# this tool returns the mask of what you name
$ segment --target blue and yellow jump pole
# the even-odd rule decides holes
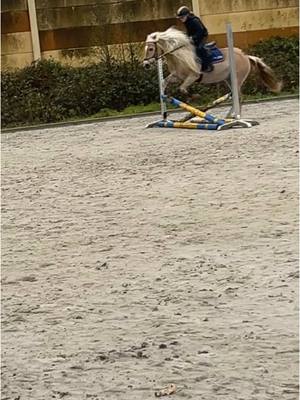
[[[191,113],[192,114],[201,118],[209,123],[215,124],[218,126],[222,125],[226,122],[225,121],[224,119],[220,119],[206,112],[200,110],[192,106],[172,97],[169,98],[165,96],[165,100],[169,101],[171,104],[179,107]]]
[[[197,129],[216,130],[218,129],[220,125],[216,124],[208,123],[204,123],[184,122],[180,122],[167,120],[165,121],[161,120],[163,121],[158,121],[156,124],[157,127],[172,128],[176,128]]]
[[[212,130],[217,130],[227,122],[223,119],[218,118],[206,112],[200,110],[173,97],[168,97],[163,94],[161,96],[161,107],[162,115],[163,119],[147,126],[150,127],[175,128],[195,129]],[[171,104],[175,106],[179,107],[189,112],[195,117],[200,117],[201,121],[197,122],[187,121],[182,122],[180,121],[175,121],[167,119],[166,106],[167,101]],[[162,86],[160,84],[160,89]]]

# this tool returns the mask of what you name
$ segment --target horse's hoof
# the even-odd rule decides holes
[[[185,89],[181,89],[180,87],[180,91],[183,96],[188,96],[188,91]]]
[[[192,94],[191,97],[192,100],[195,101],[200,99],[202,97],[198,94]]]

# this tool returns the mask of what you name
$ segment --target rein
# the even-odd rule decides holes
[[[158,55],[144,59],[144,61],[150,60],[150,59],[154,58],[156,61],[162,58],[167,55],[172,53],[186,46],[184,45],[186,44],[182,45],[169,51],[162,54],[158,56]],[[154,43],[156,50],[157,53],[157,43],[155,42],[147,42],[150,43]]]
[[[182,45],[178,47],[169,51],[164,53],[161,55],[157,57],[157,60],[162,58],[163,57],[176,51],[184,47],[186,45]]]

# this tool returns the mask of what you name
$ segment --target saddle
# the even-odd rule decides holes
[[[213,42],[206,43],[204,46],[204,47],[210,55],[211,56],[211,60],[213,64],[219,63],[223,61],[224,61],[224,56],[223,54],[217,46],[215,41],[211,41]]]

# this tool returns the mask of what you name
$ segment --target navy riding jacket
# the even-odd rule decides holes
[[[187,18],[186,22],[184,23],[187,31],[188,36],[191,37],[196,47],[200,46],[208,36],[208,32],[207,29],[199,18],[193,14],[189,14]]]

